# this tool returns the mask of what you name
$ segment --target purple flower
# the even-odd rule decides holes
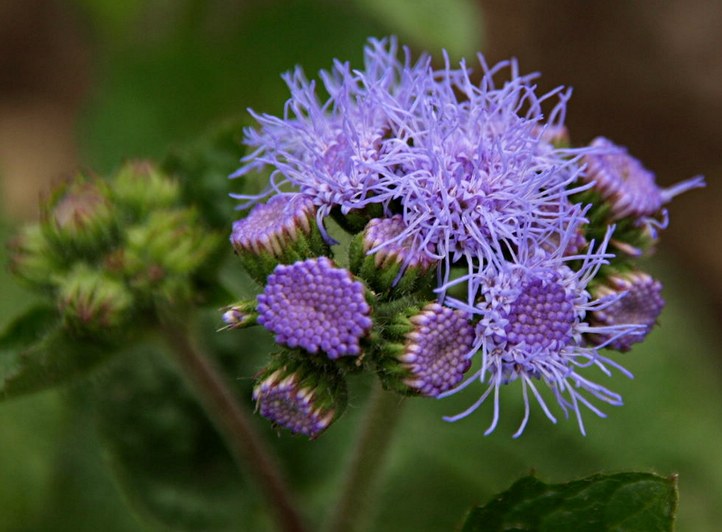
[[[367,254],[372,254],[376,267],[382,267],[387,264],[401,264],[405,267],[421,268],[427,270],[435,264],[419,245],[415,244],[414,239],[405,234],[407,228],[401,215],[395,215],[388,218],[377,218],[370,220],[364,230],[363,237],[363,251]]]
[[[589,148],[571,149],[558,147],[552,142],[559,137],[570,92],[559,88],[545,94],[536,94],[535,74],[520,76],[516,62],[504,62],[489,68],[481,55],[482,82],[472,84],[471,71],[463,62],[456,68],[434,69],[426,54],[413,64],[407,49],[400,60],[395,39],[371,41],[365,50],[365,69],[353,71],[347,63],[337,62],[331,71],[320,73],[328,99],[320,100],[314,82],[308,82],[299,69],[284,78],[292,91],[283,118],[253,114],[262,128],[246,131],[246,142],[253,150],[233,177],[271,167],[270,186],[261,196],[278,192],[287,183],[314,199],[320,221],[336,206],[343,214],[376,203],[403,216],[403,234],[393,236],[394,241],[409,241],[430,260],[442,260],[447,280],[451,263],[463,258],[478,268],[500,263],[505,252],[518,246],[519,233],[534,233],[536,238],[551,238],[552,233],[566,232],[566,225],[580,223],[579,209],[566,199],[579,189],[574,186],[582,171],[577,161]],[[542,104],[553,99],[548,117],[542,113]],[[501,84],[496,78],[507,69],[509,79]],[[240,195],[236,197],[253,200],[258,197]],[[392,242],[381,242],[378,249]]]
[[[371,329],[370,308],[365,298],[365,285],[354,279],[349,271],[335,266],[326,256],[297,262],[291,265],[278,265],[269,277],[263,293],[258,296],[258,322],[275,334],[276,342],[295,348],[299,347],[311,353],[322,351],[332,360],[344,356],[358,356],[361,352],[360,341]]]
[[[529,390],[533,394],[545,414],[554,423],[556,419],[542,397],[535,383],[542,382],[549,387],[565,415],[573,411],[583,434],[582,405],[603,418],[604,414],[586,396],[614,405],[622,405],[621,396],[588,379],[585,374],[595,367],[610,376],[609,366],[630,377],[629,373],[617,364],[599,353],[600,349],[638,333],[639,326],[621,321],[602,325],[592,325],[585,320],[588,313],[606,310],[620,298],[593,299],[586,286],[611,255],[605,253],[607,241],[595,248],[591,245],[584,255],[565,257],[561,249],[551,256],[539,249],[522,248],[515,261],[505,264],[501,270],[488,270],[480,275],[472,275],[468,280],[479,299],[473,305],[450,298],[448,303],[478,315],[476,347],[482,358],[480,368],[461,385],[443,395],[453,394],[475,382],[481,383],[485,390],[478,400],[462,413],[445,419],[452,421],[462,418],[479,408],[493,392],[493,420],[485,434],[491,433],[496,427],[499,417],[499,393],[502,386],[520,380],[526,412],[514,438],[523,432],[530,415]],[[607,339],[599,345],[588,345],[583,338],[587,334],[602,335]],[[582,261],[581,267],[576,271],[569,267],[570,261]]]
[[[614,297],[614,302],[605,308],[599,309],[592,313],[590,318],[593,323],[605,326],[613,326],[621,323],[636,324],[643,327],[635,333],[623,336],[608,342],[608,347],[621,351],[628,351],[634,343],[641,342],[648,335],[662,311],[665,303],[661,295],[662,284],[644,272],[637,271],[610,276],[603,285],[597,287],[594,291],[595,297],[602,299],[606,297]],[[605,342],[606,337],[602,335],[595,338]]]
[[[435,397],[457,386],[472,363],[467,356],[473,347],[474,339],[474,330],[466,313],[434,303],[425,306],[420,313],[410,319],[412,330],[406,335],[404,348],[398,359],[407,373],[403,383],[420,395]]]
[[[309,234],[311,230],[311,222],[316,212],[310,197],[299,194],[285,194],[273,197],[268,202],[256,205],[247,216],[234,222],[230,240],[235,250],[239,253],[251,253],[256,254],[267,253],[277,257],[282,256],[289,242],[295,241],[301,233]]]
[[[345,401],[338,398],[346,395],[341,381],[319,382],[317,375],[307,376],[302,368],[282,366],[277,368],[266,370],[253,390],[253,398],[261,415],[273,423],[296,434],[303,434],[313,440],[330,425],[343,409]]]
[[[663,189],[656,184],[655,175],[643,166],[641,162],[632,156],[623,148],[616,145],[606,138],[598,137],[589,146],[597,150],[583,156],[587,165],[586,180],[594,185],[594,187],[610,205],[612,210],[612,221],[630,217],[645,222],[652,222],[652,217],[662,214],[662,222],[657,224],[662,228],[666,227],[666,211],[661,210],[663,206],[676,196],[688,190],[704,186],[704,179],[700,176],[683,181],[671,187]]]

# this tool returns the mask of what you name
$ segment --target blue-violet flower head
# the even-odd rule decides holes
[[[358,356],[361,352],[360,341],[371,329],[370,307],[365,298],[365,286],[359,281],[355,280],[349,271],[335,266],[331,260],[325,257],[296,262],[290,265],[278,265],[269,277],[263,293],[258,296],[258,322],[276,335],[276,341],[292,348],[299,347],[311,353],[323,352],[333,360],[343,356]]]

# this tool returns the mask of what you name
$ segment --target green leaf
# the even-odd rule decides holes
[[[94,402],[97,408],[97,427],[119,484],[131,506],[146,520],[172,530],[265,530],[265,523],[256,491],[242,478],[220,438],[193,396],[158,347],[147,345],[136,348],[135,352],[115,361],[96,382]]]
[[[517,481],[510,489],[496,497],[486,505],[473,509],[468,516],[463,528],[463,532],[515,530],[569,532],[598,531],[657,531],[672,530],[677,506],[677,491],[676,478],[664,478],[650,473],[620,473],[611,475],[595,475],[581,480],[560,484],[546,484],[532,476],[525,477]]]
[[[39,306],[32,308],[9,324],[0,337],[0,400],[24,394],[35,392],[65,383],[84,374],[117,351],[117,346],[108,342],[88,338],[78,339],[70,337],[63,328],[59,315],[53,307]]]

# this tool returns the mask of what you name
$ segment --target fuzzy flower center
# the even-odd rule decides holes
[[[300,347],[312,353],[323,351],[332,359],[344,356],[355,356],[361,353],[360,339],[365,336],[371,327],[370,308],[365,299],[365,289],[362,283],[354,280],[347,270],[335,267],[329,259],[323,257],[297,262],[291,265],[279,265],[269,277],[264,292],[258,296],[259,322],[276,335],[276,341],[293,348]]]
[[[563,286],[557,282],[534,279],[524,285],[519,295],[511,305],[506,318],[508,322],[504,329],[508,343],[514,345],[523,345],[535,351],[548,350],[557,350],[570,343],[575,317],[574,306],[570,296],[566,292]]]

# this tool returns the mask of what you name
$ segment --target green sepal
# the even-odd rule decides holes
[[[352,209],[346,214],[342,214],[340,206],[334,207],[331,211],[332,218],[346,231],[354,235],[362,231],[369,221],[374,218],[379,218],[383,216],[383,207],[378,203],[371,203],[360,209]]]
[[[665,478],[649,473],[628,472],[609,475],[594,475],[584,479],[560,484],[547,484],[532,476],[522,478],[487,504],[471,510],[462,529],[463,532],[490,532],[511,530],[558,531],[598,531],[617,530],[645,532],[650,531],[673,531],[678,497],[676,477]]]
[[[414,293],[429,293],[433,286],[435,279],[433,271],[418,267],[409,267],[400,275],[402,264],[390,257],[378,264],[375,254],[370,255],[364,250],[363,233],[359,233],[353,237],[349,246],[349,265],[351,272],[362,279],[384,300],[398,299]]]
[[[63,327],[62,319],[56,310],[46,306],[40,306],[31,309],[11,323],[0,337],[0,398],[9,398],[20,395],[39,391],[67,383],[85,374],[115,354],[118,350],[119,343],[105,342],[97,338],[74,338]]]

